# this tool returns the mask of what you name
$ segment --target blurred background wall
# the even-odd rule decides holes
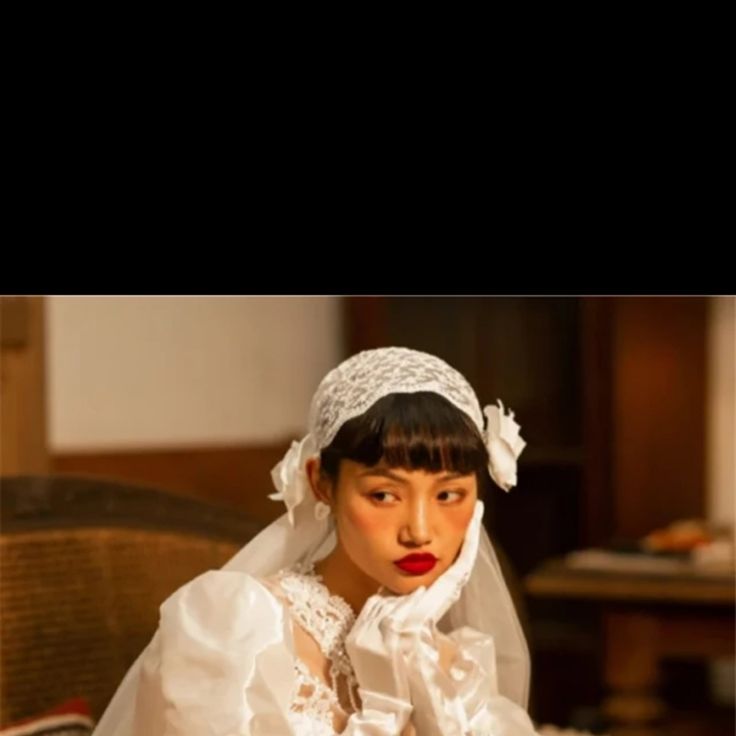
[[[48,439],[51,454],[107,449],[260,443],[273,442],[303,431],[310,398],[321,376],[341,358],[339,301],[333,298],[207,297],[101,297],[49,297],[46,304],[47,329]]]
[[[58,472],[99,475],[146,483],[234,506],[256,519],[266,522],[280,513],[279,505],[265,498],[271,490],[269,472],[293,438],[303,435],[311,397],[322,376],[343,357],[341,301],[331,297],[50,297],[46,299],[47,347],[48,443],[51,467]]]

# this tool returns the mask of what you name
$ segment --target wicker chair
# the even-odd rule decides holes
[[[0,725],[31,716],[71,697],[82,696],[89,701],[95,719],[100,716],[125,673],[156,630],[160,604],[178,587],[207,569],[218,568],[259,531],[260,524],[240,517],[231,510],[154,489],[96,479],[61,477],[8,477],[0,479]]]

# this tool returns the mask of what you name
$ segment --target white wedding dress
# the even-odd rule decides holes
[[[262,580],[242,572],[219,570],[206,572],[180,588],[162,604],[159,629],[127,677],[140,668],[134,708],[123,717],[112,708],[103,717],[95,733],[104,736],[335,736],[400,736],[386,728],[386,720],[361,712],[355,675],[343,643],[356,618],[352,609],[340,596],[331,595],[311,565],[303,569],[294,566]],[[436,732],[445,736],[472,734],[487,736],[529,736],[536,733],[525,710],[497,692],[493,638],[465,627],[442,638],[453,653],[449,672],[456,685],[462,709],[448,707],[439,688],[435,691]],[[401,734],[416,734],[411,720]]]
[[[125,676],[96,729],[95,736],[320,736],[397,736],[414,731],[420,736],[530,736],[535,731],[527,713],[530,665],[528,648],[489,535],[482,525],[472,569],[462,571],[463,588],[438,623],[403,637],[401,658],[391,664],[404,667],[411,703],[389,696],[398,689],[376,687],[386,671],[384,651],[371,660],[371,647],[351,647],[362,660],[351,662],[344,649],[355,616],[345,601],[329,593],[308,563],[325,558],[337,545],[335,518],[311,490],[306,465],[332,443],[341,427],[390,393],[432,392],[443,397],[471,420],[489,454],[488,473],[504,492],[516,485],[516,461],[525,444],[513,415],[501,404],[482,408],[471,386],[461,374],[436,356],[398,346],[360,352],[326,374],[311,401],[307,433],[271,471],[276,493],[269,498],[284,502],[287,511],[252,539],[219,570],[206,572],[180,588],[161,605],[158,631]],[[353,665],[372,688],[358,691]],[[482,502],[476,500],[476,510],[482,519]]]

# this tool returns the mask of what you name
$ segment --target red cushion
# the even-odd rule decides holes
[[[84,698],[73,698],[31,718],[25,718],[3,727],[0,731],[0,736],[41,736],[52,733],[58,736],[89,736],[92,732],[94,725],[89,704]]]

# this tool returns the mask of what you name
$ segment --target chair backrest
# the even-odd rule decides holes
[[[180,586],[208,569],[218,568],[259,531],[261,524],[244,519],[232,510],[155,489],[97,479],[58,476],[54,477],[0,477],[0,725],[35,714],[71,697],[85,696],[98,719],[126,672],[156,630],[160,604]]]

